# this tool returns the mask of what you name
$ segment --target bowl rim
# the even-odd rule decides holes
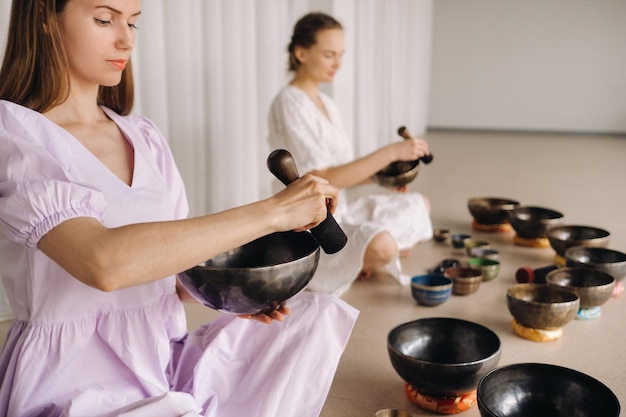
[[[549,208],[544,206],[534,205],[521,205],[509,211],[509,218],[522,221],[524,221],[515,215],[519,213],[525,211],[540,211],[549,213],[551,216],[546,219],[541,219],[542,221],[547,222],[553,221],[560,220],[564,219],[564,214],[556,209]]]
[[[488,208],[496,210],[510,210],[504,206],[511,206],[516,207],[522,204],[517,200],[510,198],[490,196],[481,196],[479,197],[472,197],[468,198],[467,202],[468,208],[472,205],[477,206]],[[502,204],[489,204],[494,201],[502,202]]]
[[[450,286],[452,285],[452,279],[439,274],[433,274],[428,273],[424,274],[419,274],[411,277],[411,286],[415,288],[424,288],[433,289]],[[431,279],[436,280],[436,283],[416,282],[418,278]]]
[[[580,224],[557,224],[549,227],[546,230],[548,237],[552,236],[551,237],[559,241],[586,241],[591,240],[595,241],[609,239],[612,234],[607,230],[599,227]],[[601,236],[585,239],[562,239],[553,233],[563,230],[563,229],[586,230],[590,230],[600,232]]]
[[[568,306],[571,304],[579,304],[580,297],[573,291],[561,286],[538,283],[517,283],[508,287],[506,293],[507,298],[533,305],[543,306],[557,304],[561,306]],[[549,291],[556,291],[573,296],[575,298],[571,300],[552,302],[550,303],[533,300],[523,299],[515,296],[511,294],[512,290],[516,288],[541,288],[546,289]]]
[[[247,270],[261,271],[265,269],[270,269],[280,265],[295,264],[293,263],[302,262],[312,256],[316,256],[315,253],[320,251],[320,246],[316,239],[310,231],[297,232],[292,230],[292,231],[275,232],[265,235],[232,249],[216,255],[188,269],[194,269],[206,271],[221,270],[227,269],[232,271]],[[314,244],[312,250],[305,253],[299,258],[286,262],[255,266],[243,267],[229,267],[205,265],[204,263],[221,256],[233,253],[245,246],[253,244],[265,238],[269,238],[273,235],[278,235],[305,236],[301,233],[305,233],[309,241]]]
[[[482,362],[486,362],[500,354],[502,350],[502,341],[495,331],[481,324],[472,321],[449,317],[426,317],[402,323],[396,326],[389,331],[387,337],[387,347],[401,357],[411,362],[448,367],[464,367],[473,366]],[[413,357],[405,354],[396,348],[391,342],[392,335],[400,331],[404,328],[419,322],[427,322],[429,321],[436,321],[453,322],[459,324],[469,325],[475,328],[480,328],[492,337],[497,343],[497,348],[490,355],[478,360],[469,362],[449,363],[434,362]]]
[[[601,381],[589,375],[575,369],[553,364],[534,362],[521,362],[497,367],[489,371],[479,380],[476,393],[478,405],[485,409],[492,415],[498,415],[484,402],[484,393],[485,385],[494,374],[505,372],[512,369],[521,368],[530,368],[531,370],[546,369],[554,370],[565,376],[569,379],[573,376],[591,383],[606,393],[609,398],[614,401],[617,413],[616,416],[620,416],[621,407],[619,400],[613,390]]]
[[[612,265],[626,263],[626,253],[619,251],[615,249],[603,247],[597,247],[582,245],[578,245],[568,248],[565,252],[565,258],[580,263],[592,265]],[[582,262],[579,260],[572,257],[572,253],[579,251],[595,253],[601,252],[606,253],[613,254],[622,259],[618,261],[614,262],[606,262],[596,261]]]

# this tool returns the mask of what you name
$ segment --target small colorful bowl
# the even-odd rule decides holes
[[[484,258],[469,258],[467,262],[468,266],[477,270],[481,271],[483,281],[489,281],[494,279],[498,276],[500,269],[500,261]]]
[[[426,306],[433,306],[438,305],[448,300],[451,294],[453,285],[452,280],[442,275],[432,274],[425,274],[412,277],[411,282],[411,292],[413,297],[419,305]]]
[[[482,272],[474,268],[462,266],[460,267],[453,267],[447,268],[444,272],[444,276],[452,280],[452,293],[456,295],[467,295],[477,291],[482,281]]]
[[[441,243],[445,242],[450,236],[450,231],[449,229],[441,228],[437,228],[433,230],[433,238],[436,242]]]
[[[489,248],[489,242],[482,240],[470,238],[464,240],[464,246],[466,253],[469,257],[470,251],[474,248],[480,247],[483,248]]]
[[[471,238],[471,235],[462,233],[456,233],[451,236],[451,243],[454,248],[459,249],[463,249],[465,246],[464,240]]]

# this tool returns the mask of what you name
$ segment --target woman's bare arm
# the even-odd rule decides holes
[[[94,218],[84,217],[67,220],[49,231],[39,242],[39,247],[43,252],[76,278],[86,284],[104,291],[110,291],[154,281],[187,269],[207,259],[272,232],[308,228],[318,225],[326,216],[326,205],[328,200],[332,211],[336,205],[336,189],[323,180],[307,174],[279,193],[267,199],[211,215],[181,220],[135,224],[114,228],[107,228]]]

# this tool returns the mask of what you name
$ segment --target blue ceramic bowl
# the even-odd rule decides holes
[[[411,291],[413,297],[419,305],[426,306],[434,306],[442,303],[448,300],[452,291],[452,280],[444,276],[435,274],[426,274],[412,277],[411,282]]]

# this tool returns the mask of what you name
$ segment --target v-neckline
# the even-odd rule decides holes
[[[137,168],[138,160],[136,147],[131,137],[120,124],[118,119],[120,116],[112,110],[104,106],[100,106],[108,118],[113,122],[132,149],[133,155],[133,164],[130,182],[130,184],[128,184],[117,175],[82,143],[80,140],[71,133],[42,114],[41,116],[46,120],[58,128],[66,135],[70,138],[103,169],[118,182],[128,188],[134,188],[137,175]]]

